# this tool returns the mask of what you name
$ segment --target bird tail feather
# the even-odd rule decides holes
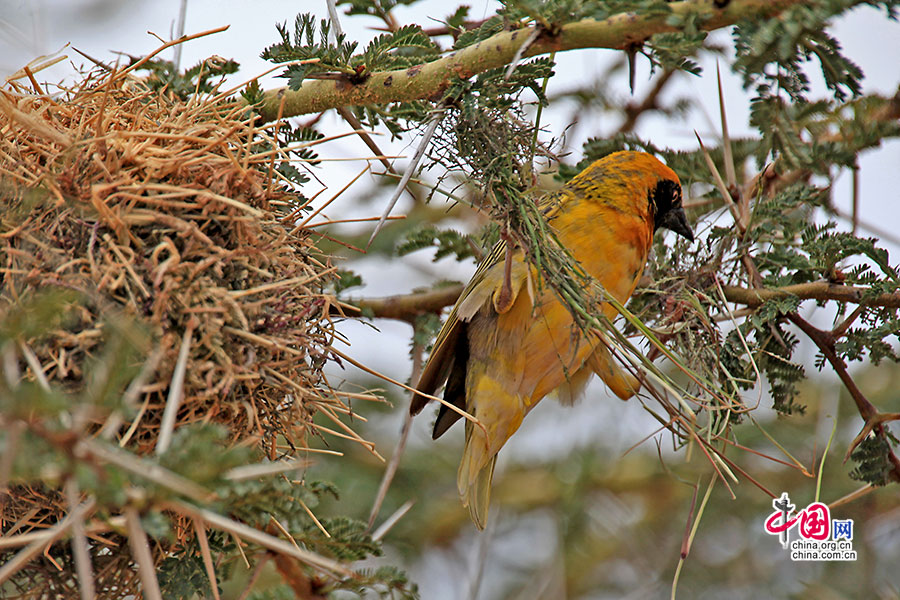
[[[483,530],[487,524],[490,502],[492,479],[497,458],[496,454],[488,460],[487,464],[475,472],[474,476],[470,473],[471,455],[469,451],[470,443],[467,442],[458,475],[458,485],[460,496],[464,505],[468,507],[471,518],[478,529]]]
[[[457,478],[458,491],[463,504],[468,507],[473,521],[480,530],[487,524],[492,479],[498,451],[519,427],[526,411],[525,404],[520,396],[509,394],[504,384],[484,374],[475,377],[467,393],[468,398],[491,399],[480,406],[471,403],[468,407],[479,422],[466,421],[466,438]]]

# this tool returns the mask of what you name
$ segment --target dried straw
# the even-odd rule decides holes
[[[183,339],[189,339],[174,427],[202,421],[226,425],[232,443],[259,443],[271,458],[284,448],[305,449],[315,413],[324,409],[330,419],[347,409],[322,377],[321,369],[330,356],[334,330],[327,311],[332,300],[322,291],[335,271],[317,252],[309,228],[294,226],[306,200],[280,179],[269,179],[275,144],[267,130],[255,128],[245,106],[214,93],[184,101],[164,91],[155,91],[133,76],[97,69],[52,97],[34,84],[30,90],[13,81],[0,91],[0,316],[38,291],[54,288],[76,291],[82,299],[74,321],[49,336],[21,341],[30,359],[22,364],[24,377],[75,393],[85,388],[87,362],[103,349],[108,315],[125,313],[151,330],[153,362],[129,394],[137,415],[91,414],[87,428],[115,441],[140,456],[153,454]],[[50,528],[65,518],[70,506],[61,491],[47,486],[13,485],[0,514],[3,535],[24,534]],[[92,562],[99,596],[134,593],[139,580],[123,539],[113,534],[114,544],[95,541]],[[69,577],[44,563],[27,565],[49,596],[78,594]],[[362,440],[340,421],[341,437]]]

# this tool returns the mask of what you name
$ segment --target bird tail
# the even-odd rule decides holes
[[[459,468],[457,482],[459,492],[463,505],[468,507],[471,518],[478,529],[483,530],[487,523],[493,474],[497,458],[496,453],[487,460],[486,453],[487,448],[483,436],[479,433],[475,435],[468,435]]]
[[[476,371],[474,375],[470,371],[467,389],[468,407],[478,422],[466,421],[466,438],[457,478],[458,490],[463,504],[468,507],[473,521],[479,529],[484,529],[488,516],[491,486],[497,453],[522,423],[527,408],[522,398],[507,391],[508,386],[485,373]]]

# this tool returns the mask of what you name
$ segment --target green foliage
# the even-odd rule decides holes
[[[824,0],[815,3],[796,5],[776,19],[744,21],[733,30],[737,57],[733,67],[743,78],[745,88],[755,87],[756,95],[751,105],[751,122],[762,134],[767,154],[784,156],[796,165],[813,168],[822,162],[822,151],[815,142],[811,147],[803,141],[801,134],[805,124],[817,117],[827,116],[832,105],[827,102],[809,102],[806,96],[809,91],[810,80],[803,66],[814,59],[818,61],[824,82],[838,102],[860,95],[863,74],[857,65],[842,54],[840,43],[825,31],[833,17],[857,5],[883,6],[892,19],[900,2],[893,0],[881,2],[861,2],[857,0]]]
[[[80,295],[71,290],[54,288],[49,289],[22,297],[18,302],[6,308],[0,326],[0,341],[5,343],[19,339],[39,339],[58,327],[62,327],[75,318],[74,310],[76,301],[80,299]]]
[[[561,27],[568,23],[588,18],[602,20],[618,14],[633,13],[646,17],[657,17],[671,14],[671,9],[665,0],[557,0],[553,1],[539,0],[505,0],[503,8],[497,13],[509,22],[532,22],[540,26],[551,35],[557,35]]]
[[[362,560],[370,556],[382,556],[382,548],[380,543],[372,540],[371,533],[367,531],[368,527],[364,522],[346,517],[336,517],[320,521],[322,526],[329,535],[324,534],[317,524],[309,522],[304,525],[300,536],[306,545],[318,553],[344,561],[355,561]]]
[[[702,47],[706,37],[706,32],[699,31],[690,34],[679,32],[660,33],[651,37],[647,45],[646,55],[650,58],[652,66],[659,66],[666,69],[682,70],[697,76],[701,73],[701,67],[691,57]]]
[[[238,72],[239,64],[233,60],[227,60],[217,57],[213,57],[202,61],[196,65],[182,72],[178,70],[173,62],[159,58],[152,59],[139,66],[137,71],[145,71],[144,81],[153,90],[163,90],[172,93],[184,100],[197,93],[205,94],[213,91],[217,88],[219,81],[226,76]],[[136,64],[140,59],[132,56],[129,66]]]
[[[188,599],[194,597],[212,597],[212,592],[209,580],[200,556],[182,554],[182,555],[166,558],[158,567],[158,578],[161,592],[164,598],[174,600]]]
[[[207,598],[212,597],[211,585],[202,558],[197,540],[193,540],[189,545],[162,561],[157,569],[157,573],[163,597],[172,599]],[[222,553],[232,553],[237,550],[232,537],[218,531],[210,531],[206,536],[212,555],[216,556]],[[218,583],[226,581],[231,571],[231,564],[226,561],[219,561],[213,565]],[[220,586],[219,593],[223,593]]]
[[[240,93],[241,97],[246,101],[248,105],[253,106],[261,103],[264,99],[264,91],[259,84],[258,79],[252,79]]]
[[[759,369],[764,373],[769,384],[774,409],[784,414],[805,413],[805,407],[795,404],[798,382],[806,377],[802,366],[792,361],[793,355],[799,340],[795,334],[785,328],[783,316],[795,312],[799,306],[799,299],[792,297],[769,301],[760,306],[754,314],[749,317],[741,327],[746,340],[751,332],[754,338],[754,359]]]
[[[412,343],[423,348],[427,348],[430,342],[434,340],[441,327],[442,323],[438,314],[432,313],[426,313],[416,317],[414,324],[414,329]]]
[[[339,295],[348,289],[364,285],[362,277],[353,271],[345,269],[339,269],[337,272],[337,277],[333,280],[334,294]]]
[[[462,261],[475,255],[469,237],[455,230],[444,230],[429,226],[409,232],[405,240],[398,246],[396,251],[398,256],[402,256],[424,248],[436,247],[433,263],[449,255],[454,255],[458,261]]]
[[[418,600],[419,596],[417,586],[410,582],[406,574],[397,568],[389,566],[384,566],[374,569],[366,569],[357,571],[357,579],[348,581],[341,589],[353,592],[362,598],[376,597],[385,600]]]
[[[292,589],[286,583],[272,588],[251,593],[247,600],[296,600],[296,595]]]
[[[461,34],[457,39],[453,47],[457,50],[473,45],[490,37],[504,30],[505,26],[503,17],[497,16],[493,16],[484,21],[479,27],[468,30]]]
[[[365,81],[372,72],[399,69],[436,59],[438,55],[437,47],[419,26],[407,26],[390,33],[377,36],[361,54],[355,54],[358,45],[354,42],[347,42],[345,34],[336,34],[334,43],[329,38],[333,31],[329,21],[322,19],[317,29],[314,17],[308,13],[296,16],[293,33],[289,32],[286,24],[280,24],[276,26],[282,42],[267,47],[260,56],[274,63],[297,61],[309,61],[302,64],[289,65],[281,76],[288,79],[290,89],[298,89],[306,77],[336,72],[355,84]]]
[[[857,467],[850,472],[850,478],[877,486],[882,486],[891,482],[890,475],[893,465],[890,460],[891,444],[885,436],[870,435],[863,439],[855,450],[851,453],[851,458],[857,463]],[[896,440],[891,435],[891,441],[896,445]]]
[[[175,432],[169,449],[158,458],[161,465],[202,485],[213,485],[221,482],[222,477],[227,470],[253,461],[255,453],[251,448],[237,446],[228,447],[228,432],[222,425],[208,424],[180,426]]]
[[[410,582],[405,574],[397,568],[385,566],[374,569],[366,569],[357,571],[352,579],[346,579],[321,585],[317,591],[329,594],[328,597],[337,600],[341,600],[349,598],[378,598],[384,600],[418,600],[419,596],[416,585]],[[294,600],[296,596],[293,590],[287,585],[280,585],[273,588],[251,594],[248,600]]]
[[[302,485],[296,485],[281,476],[262,479],[223,483],[219,488],[218,494],[231,514],[244,521],[264,528],[272,517],[278,519],[283,525],[291,530],[298,530],[311,522],[303,504],[311,508],[317,506],[319,496],[324,493],[325,488]]]
[[[298,159],[306,161],[312,166],[319,165],[318,154],[313,149],[314,145],[325,137],[322,133],[310,127],[301,124],[293,125],[285,122],[279,130],[281,136],[280,143],[283,148],[288,148],[291,154]],[[305,180],[297,183],[305,183]]]
[[[317,37],[315,18],[309,14],[298,14],[295,20],[293,34],[289,31],[286,23],[275,25],[282,41],[268,47],[261,53],[261,57],[274,63],[281,63],[295,61],[311,61],[305,64],[290,65],[281,76],[288,80],[289,87],[296,90],[302,83],[303,79],[311,73],[326,72],[339,72],[349,76],[356,76],[355,72],[350,65],[350,60],[358,45],[353,42],[345,42],[346,38],[343,34],[335,35],[336,42],[332,43],[329,39],[331,28],[330,22],[322,19]]]

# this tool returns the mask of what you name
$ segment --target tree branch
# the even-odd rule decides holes
[[[878,410],[863,394],[850,375],[844,362],[837,354],[835,350],[835,340],[832,334],[815,327],[795,313],[786,316],[789,320],[804,332],[816,345],[831,365],[855,402],[858,411],[865,423],[862,432],[856,437],[847,450],[845,461],[869,431],[874,431],[879,436],[885,439],[884,422],[895,419],[899,416],[895,414],[882,415]],[[893,467],[890,473],[890,478],[900,483],[900,460],[890,449],[887,456]]]
[[[381,298],[353,299],[347,300],[343,308],[355,307],[359,312],[372,315],[377,318],[387,318],[400,320],[411,323],[418,315],[438,312],[447,306],[454,304],[463,290],[462,283],[424,292],[418,292]]]
[[[730,302],[747,305],[753,307],[758,306],[769,300],[796,296],[802,300],[813,299],[821,301],[831,300],[835,301],[893,308],[900,308],[900,292],[881,294],[870,299],[862,300],[867,288],[841,285],[825,282],[811,282],[786,286],[779,288],[745,288],[737,286],[723,286],[726,299]]]
[[[900,292],[879,295],[864,302],[863,298],[866,288],[840,285],[824,282],[808,283],[791,285],[779,288],[747,288],[736,286],[722,286],[726,300],[733,303],[756,307],[769,300],[794,296],[802,300],[835,301],[893,308],[900,307]],[[380,298],[360,298],[347,300],[344,307],[355,307],[359,312],[369,314],[374,317],[395,319],[410,322],[421,314],[436,312],[455,303],[463,289],[462,283],[433,290]]]
[[[267,92],[259,111],[265,121],[275,119],[283,99],[283,117],[290,117],[340,107],[408,101],[439,95],[455,78],[466,79],[479,73],[508,64],[513,59],[524,40],[533,32],[534,27],[512,31],[503,31],[483,41],[431,62],[395,71],[373,73],[363,84],[353,84],[343,78],[332,80],[308,80],[297,90],[280,89]],[[678,30],[667,22],[671,15],[643,17],[630,13],[622,13],[601,21],[587,19],[563,25],[558,35],[551,35],[544,31],[524,53],[522,58],[575,49],[594,48],[621,49],[633,44],[642,42],[654,34]],[[670,5],[675,17],[699,13],[703,29],[712,30],[728,26],[752,16],[772,16],[802,0],[732,0],[726,7],[719,9],[705,0],[684,0]]]
[[[672,69],[666,69],[656,79],[651,89],[640,103],[629,103],[624,106],[625,119],[616,132],[620,134],[628,133],[633,131],[638,120],[643,114],[651,110],[659,109],[659,96],[671,78],[676,72]]]

